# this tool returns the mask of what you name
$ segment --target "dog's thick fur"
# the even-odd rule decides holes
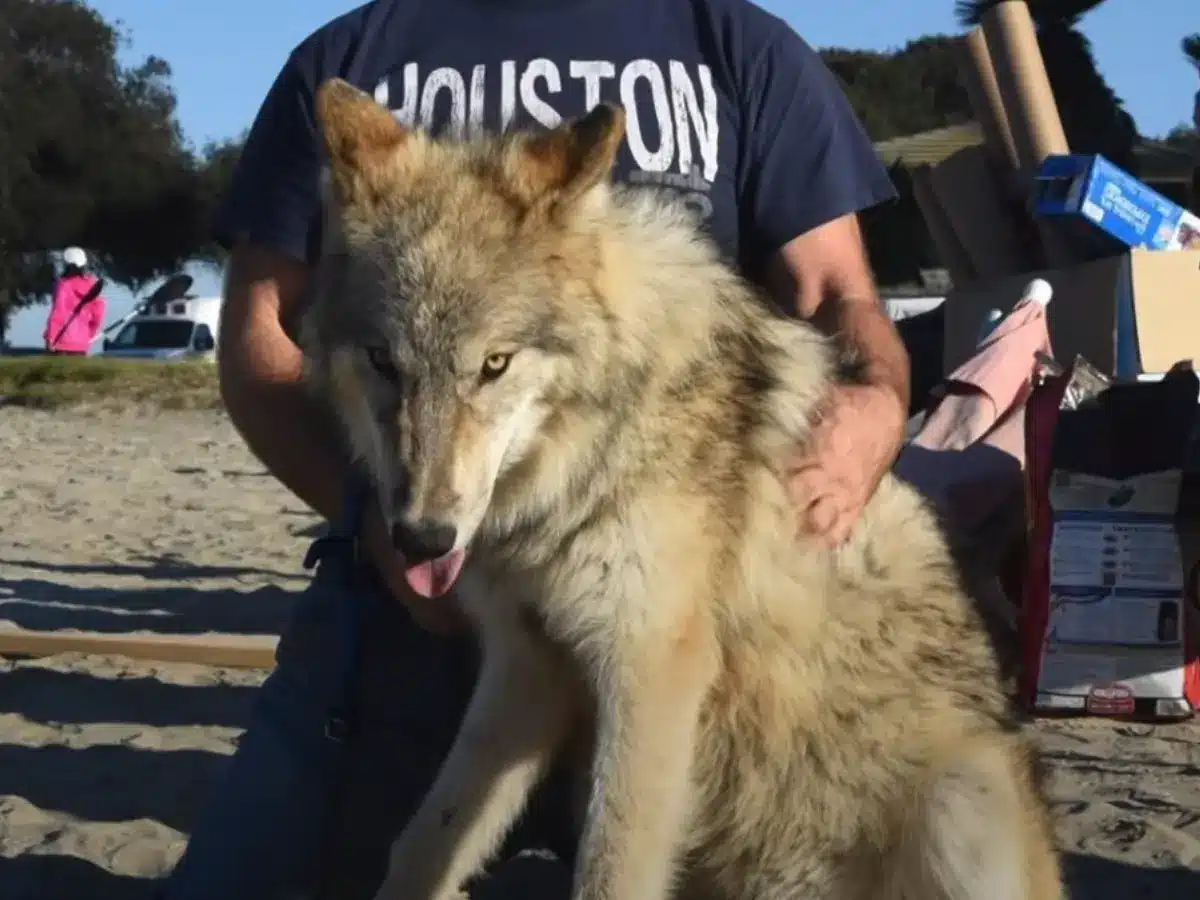
[[[661,198],[610,187],[609,172],[624,129],[621,110],[606,106],[550,132],[451,143],[406,129],[365,94],[334,80],[318,92],[318,115],[330,156],[329,223],[304,338],[313,383],[337,413],[375,481],[388,522],[448,524],[469,554],[457,595],[480,635],[484,658],[480,681],[458,738],[427,800],[396,844],[382,898],[449,898],[489,858],[552,760],[574,748],[588,761],[574,897],[589,900],[735,900],[1055,900],[1063,895],[1047,808],[1036,781],[1034,752],[1012,723],[985,630],[961,588],[938,525],[914,492],[890,477],[881,484],[849,544],[833,552],[800,535],[782,476],[838,376],[833,344],[808,326],[772,313],[755,291],[723,266],[688,214]]]

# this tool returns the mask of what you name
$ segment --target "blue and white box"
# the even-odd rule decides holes
[[[1088,221],[1092,226],[1126,247],[1154,250],[1200,249],[1200,218],[1164,197],[1100,155],[1069,154],[1049,156],[1039,169],[1034,186],[1034,213],[1040,216],[1078,216]]]

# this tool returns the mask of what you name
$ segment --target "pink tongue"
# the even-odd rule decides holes
[[[433,561],[424,562],[410,567],[406,570],[406,578],[410,586],[418,595],[430,599],[442,596],[448,592],[457,580],[465,560],[465,550],[456,550]]]

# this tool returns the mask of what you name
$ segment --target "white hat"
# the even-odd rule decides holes
[[[63,254],[63,261],[66,265],[78,268],[84,268],[87,264],[87,257],[85,252],[79,247],[68,247]]]

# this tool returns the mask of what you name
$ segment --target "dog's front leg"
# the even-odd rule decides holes
[[[694,625],[682,633],[642,640],[637,645],[612,647],[612,657],[602,663],[596,682],[598,705],[597,739],[591,791],[575,875],[574,900],[665,900],[669,895],[693,797],[691,775],[700,711],[715,669],[707,633]]]
[[[392,848],[387,877],[376,900],[442,900],[457,896],[464,882],[483,868],[521,812],[531,792],[553,758],[569,724],[574,702],[572,683],[546,644],[509,635],[510,639],[486,648],[479,680],[458,735],[430,791]]]

